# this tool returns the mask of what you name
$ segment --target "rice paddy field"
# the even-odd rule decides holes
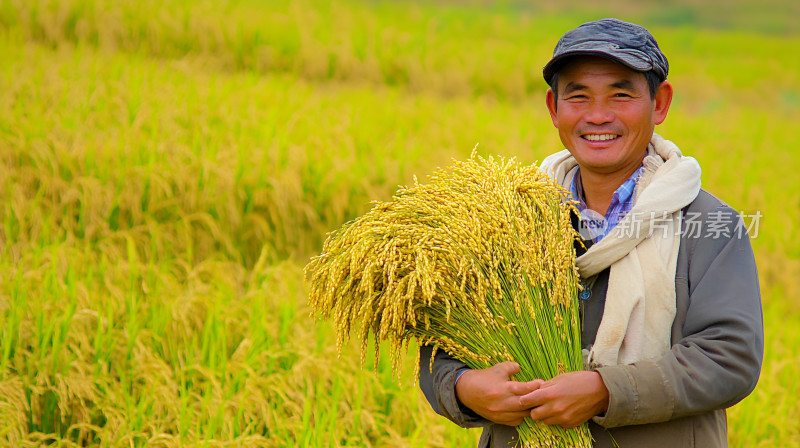
[[[398,380],[386,356],[375,369],[360,366],[359,341],[352,341],[337,358],[334,329],[310,318],[302,267],[321,249],[326,233],[370,209],[370,200],[387,200],[397,188],[469,154],[477,142],[482,155],[512,156],[531,164],[562,148],[545,109],[541,69],[562,33],[588,20],[612,15],[650,27],[670,60],[675,97],[668,120],[656,130],[702,163],[704,187],[749,217],[760,215],[751,229],[760,274],[766,336],[765,364],[755,392],[727,413],[731,447],[800,447],[800,186],[797,124],[800,120],[799,6],[787,1],[650,4],[623,0],[601,6],[582,0],[569,6],[511,1],[367,1],[5,0],[0,7],[0,447],[197,447],[458,447],[475,445],[479,430],[462,430],[434,414],[413,382],[413,346]]]

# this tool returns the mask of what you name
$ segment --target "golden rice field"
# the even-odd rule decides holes
[[[310,318],[301,267],[321,249],[326,233],[370,209],[370,200],[387,200],[398,186],[468,155],[477,142],[483,155],[500,154],[532,163],[561,148],[545,109],[540,71],[560,34],[586,20],[611,15],[649,25],[671,61],[671,80],[677,91],[670,116],[658,131],[701,161],[704,187],[746,214],[762,213],[754,245],[760,272],[766,336],[765,365],[756,392],[729,411],[729,442],[734,447],[800,447],[800,187],[797,124],[800,120],[800,35],[796,4],[777,0],[749,4],[743,0],[699,6],[687,1],[655,6],[624,0],[611,6],[536,6],[513,0],[456,2],[188,0],[9,0],[0,5],[0,446],[203,447],[297,446],[457,447],[474,445],[478,432],[458,428],[432,413],[411,377],[412,352],[398,384],[385,355],[376,370],[360,367],[359,341],[353,341],[337,359],[334,329]]]

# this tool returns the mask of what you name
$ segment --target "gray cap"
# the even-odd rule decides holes
[[[553,76],[571,56],[590,55],[605,57],[620,63],[634,70],[642,72],[653,71],[664,81],[667,77],[669,66],[667,59],[660,49],[654,37],[644,28],[638,25],[611,18],[607,18],[584,24],[568,32],[562,36],[555,48],[552,58],[543,69],[544,80],[549,84]]]

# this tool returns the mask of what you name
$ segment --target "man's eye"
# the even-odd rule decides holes
[[[625,93],[619,93],[615,94],[615,97],[622,98],[630,98],[631,96],[629,94]]]

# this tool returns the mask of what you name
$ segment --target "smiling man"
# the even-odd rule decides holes
[[[581,216],[573,221],[588,248],[576,247],[583,289],[580,301],[585,370],[525,383],[510,380],[519,368],[515,363],[504,363],[476,371],[438,351],[431,371],[428,367],[431,350],[423,347],[419,384],[435,411],[464,427],[484,426],[480,447],[508,447],[518,439],[515,428],[526,416],[547,424],[573,427],[588,421],[597,447],[727,447],[725,409],[747,396],[756,385],[763,356],[763,327],[757,273],[749,238],[736,211],[699,187],[701,170],[696,160],[683,154],[676,145],[654,133],[655,126],[666,120],[674,90],[666,79],[670,67],[652,35],[642,27],[612,18],[584,24],[562,36],[543,74],[549,85],[545,103],[566,149],[547,158],[541,166],[571,192]]]
[[[561,139],[581,168],[581,179],[585,191],[589,192],[586,197],[589,208],[598,211],[605,211],[610,203],[613,193],[620,185],[640,168],[655,127],[664,121],[672,99],[672,87],[667,81],[662,82],[653,96],[649,92],[647,81],[643,75],[608,59],[588,56],[567,61],[559,71],[557,91],[548,90],[546,100],[554,124],[558,130]]]

